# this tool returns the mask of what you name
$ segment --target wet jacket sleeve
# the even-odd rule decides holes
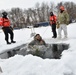
[[[33,41],[30,42],[29,45],[34,45],[35,43],[34,39]]]
[[[43,39],[43,44],[41,45],[46,45],[45,41]]]

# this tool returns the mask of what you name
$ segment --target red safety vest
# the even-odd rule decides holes
[[[51,25],[56,23],[57,19],[56,15],[52,16],[49,17],[50,23]]]
[[[0,26],[7,27],[11,26],[10,25],[10,20],[7,18],[8,19],[4,18],[0,18]]]

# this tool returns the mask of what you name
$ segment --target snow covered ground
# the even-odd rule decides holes
[[[64,40],[60,39],[62,40],[52,39],[51,36],[52,38],[52,34],[51,27],[49,26],[47,27],[43,27],[35,28],[35,32],[41,35],[42,37],[46,42],[47,43],[51,44],[52,43],[66,43],[70,44],[70,48],[67,50],[65,50],[63,51],[61,59],[43,59],[39,57],[31,55],[22,56],[20,55],[15,55],[15,56],[8,59],[0,59],[0,65],[2,69],[3,73],[0,74],[1,75],[76,75],[76,57],[75,59],[76,53],[76,44],[75,46],[76,40],[76,23],[74,23],[69,25],[68,26],[68,39]],[[4,35],[2,31],[1,29],[0,31],[0,53],[4,52],[4,51],[20,45],[23,44],[28,43],[34,38],[32,37],[33,38],[30,37],[31,31],[31,29],[25,28],[26,29],[15,30],[14,32],[15,40],[18,42],[15,44],[7,45],[4,39]],[[61,36],[64,37],[63,35]],[[63,32],[61,33],[63,34]]]

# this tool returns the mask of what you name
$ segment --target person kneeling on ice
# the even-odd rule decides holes
[[[10,25],[10,21],[7,16],[8,15],[7,12],[3,12],[2,15],[2,17],[0,19],[0,26],[2,26],[3,31],[5,35],[5,40],[7,44],[15,43],[17,42],[13,40],[14,38],[13,29]],[[9,42],[9,33],[10,35],[11,42]]]
[[[29,43],[29,45],[33,46],[34,45],[46,45],[45,41],[44,41],[40,35],[41,34],[37,34],[34,36],[34,40]]]

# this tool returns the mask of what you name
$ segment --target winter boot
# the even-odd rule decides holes
[[[58,36],[58,39],[61,39],[61,36]]]
[[[57,38],[54,36],[52,36],[52,38]]]
[[[16,41],[11,41],[11,43],[16,43]]]
[[[65,36],[64,37],[63,39],[67,39],[69,37]]]
[[[12,44],[9,42],[7,42],[7,44]]]

